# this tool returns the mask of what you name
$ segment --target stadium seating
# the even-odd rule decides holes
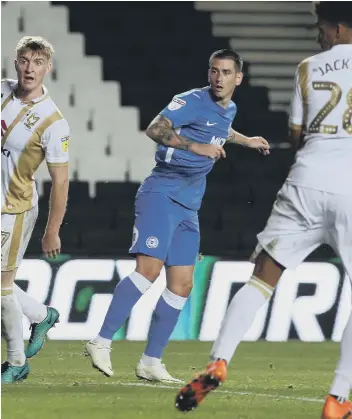
[[[213,36],[223,38],[230,38],[229,42],[232,48],[241,52],[242,58],[251,63],[251,85],[256,86],[266,86],[269,90],[270,110],[289,110],[294,74],[297,63],[310,56],[319,52],[319,46],[315,41],[314,18],[311,4],[307,2],[276,2],[240,1],[227,2],[211,1],[197,1],[195,5],[197,10],[212,12]]]
[[[55,46],[54,70],[45,83],[51,95],[69,122],[72,132],[70,148],[70,175],[71,181],[69,203],[62,230],[63,252],[87,255],[125,255],[130,245],[133,222],[133,202],[137,188],[153,167],[155,144],[144,135],[143,130],[176,93],[207,84],[207,63],[210,53],[217,49],[231,46],[245,58],[244,79],[234,98],[239,110],[233,127],[249,136],[262,135],[274,145],[271,155],[264,158],[255,151],[232,145],[226,145],[227,159],[217,163],[207,180],[208,186],[199,216],[202,230],[201,252],[238,258],[248,257],[255,243],[255,236],[264,225],[275,197],[287,173],[293,157],[287,142],[287,109],[296,63],[313,51],[312,19],[305,4],[282,2],[269,14],[263,10],[260,2],[149,2],[147,10],[140,2],[102,2],[86,2],[82,19],[82,4],[78,2],[9,2],[2,5],[2,29],[6,36],[2,41],[2,75],[15,78],[13,60],[15,43],[24,35],[37,34],[48,38]],[[29,255],[40,254],[40,239],[47,219],[50,185],[46,166],[42,165],[37,176],[40,199],[40,213],[37,227],[29,247]]]
[[[143,141],[143,134],[138,127],[139,121],[137,108],[125,106],[121,108],[120,87],[118,81],[104,81],[102,77],[102,59],[97,56],[85,56],[85,38],[83,33],[69,33],[69,9],[64,6],[53,6],[48,2],[8,2],[2,9],[2,29],[7,37],[2,46],[2,77],[15,78],[13,62],[15,45],[22,36],[30,34],[39,34],[49,39],[55,47],[54,70],[46,80],[45,84],[58,107],[69,122],[72,133],[72,140],[70,145],[71,167],[71,177],[89,181],[93,192],[95,180],[110,180],[123,181],[126,177],[140,182],[149,174],[152,166],[155,147],[151,141]],[[37,175],[38,184],[48,179],[48,172],[43,165]]]

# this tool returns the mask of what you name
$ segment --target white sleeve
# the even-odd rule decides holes
[[[44,133],[41,139],[42,146],[44,150],[45,154],[45,159],[49,165],[62,164],[67,164],[69,159],[68,150],[68,145],[70,136],[70,132],[68,124],[65,119],[60,119],[52,124]]]
[[[304,107],[302,93],[300,83],[299,67],[296,71],[294,83],[294,90],[291,105],[291,112],[289,120],[289,126],[304,126]]]

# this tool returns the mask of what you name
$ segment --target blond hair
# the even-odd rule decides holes
[[[43,38],[39,36],[24,36],[18,43],[16,47],[16,51],[17,57],[25,51],[30,50],[38,53],[44,56],[49,60],[51,59],[53,52],[54,54],[54,49],[52,45],[48,41]]]

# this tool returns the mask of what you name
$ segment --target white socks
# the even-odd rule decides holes
[[[171,291],[166,287],[161,295],[164,300],[169,306],[181,311],[186,303],[188,299],[188,297],[183,297],[176,294]]]
[[[106,347],[111,347],[112,340],[104,338],[99,335],[91,341],[93,342]]]
[[[47,314],[47,306],[40,303],[31,297],[19,287],[14,283],[14,291],[19,302],[21,306],[23,314],[29,319],[30,323],[40,323],[46,318]]]
[[[152,283],[145,277],[141,274],[135,271],[134,271],[128,276],[137,289],[141,292],[142,295],[144,295],[147,290],[151,287]]]
[[[341,341],[340,355],[340,359],[337,368],[335,372],[335,376],[330,390],[330,394],[340,397],[347,400],[352,389],[352,310],[349,319],[343,334]]]
[[[273,288],[263,281],[253,275],[248,283],[241,288],[234,296],[229,306],[225,317],[222,323],[218,338],[214,343],[211,353],[211,356],[214,360],[219,358],[224,359],[229,363],[232,358],[237,347],[252,324],[258,311],[266,302],[271,296],[273,292]]]
[[[1,288],[1,317],[3,334],[7,344],[7,361],[12,365],[17,366],[21,366],[25,364],[26,359],[24,349],[22,318],[23,314],[19,303],[15,294],[14,294],[12,289],[7,289]]]
[[[159,364],[161,364],[161,359],[153,357],[148,356],[148,355],[143,354],[141,358],[141,362],[146,366],[153,366]]]

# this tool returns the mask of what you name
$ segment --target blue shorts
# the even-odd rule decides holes
[[[130,254],[145,254],[164,261],[166,266],[191,266],[195,265],[199,250],[200,239],[198,215],[197,211],[186,208],[171,199],[162,193],[148,192],[138,194],[135,203],[135,222],[133,233],[132,245],[129,251]]]

